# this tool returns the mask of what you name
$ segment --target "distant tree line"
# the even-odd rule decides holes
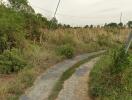
[[[90,25],[85,25],[84,28],[91,28],[95,27],[100,28],[102,27],[107,28],[124,28],[129,27],[127,28],[132,28],[132,21],[128,21],[128,23],[127,24],[119,23],[113,23],[115,22],[109,23],[105,23],[105,25],[104,26],[96,25],[98,26]]]

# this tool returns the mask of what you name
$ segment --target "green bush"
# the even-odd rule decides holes
[[[57,52],[58,54],[66,57],[67,58],[72,58],[74,55],[74,50],[72,46],[68,44],[64,45],[63,45],[57,48]]]
[[[132,43],[130,46],[130,49],[132,49]]]
[[[3,74],[9,74],[15,72],[17,72],[22,69],[26,66],[26,62],[20,52],[16,49],[12,49],[11,51],[8,50],[4,51],[4,53],[0,55],[0,73]]]
[[[112,74],[117,74],[123,71],[126,67],[127,66],[128,66],[130,62],[129,57],[129,56],[126,52],[125,54],[125,49],[124,48],[120,48],[117,50],[112,50],[111,57],[112,58],[111,71]]]
[[[124,53],[124,49],[120,48],[121,49],[115,50],[110,51],[107,55],[105,55],[96,63],[94,67],[90,73],[90,82],[88,83],[90,87],[90,91],[89,91],[94,100],[131,100],[132,98],[131,94],[132,88],[132,67],[131,69],[132,63],[132,57],[131,53],[127,54]]]

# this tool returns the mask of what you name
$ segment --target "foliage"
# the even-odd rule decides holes
[[[87,25],[85,25],[84,28],[89,28],[89,26]]]
[[[31,6],[29,4],[28,6],[28,1],[26,0],[8,0],[11,6],[11,8],[12,8],[17,11],[22,11],[30,13],[34,13],[35,12]]]
[[[106,27],[115,28],[119,27],[118,26],[117,23],[110,23],[106,25]]]
[[[4,51],[4,53],[0,55],[0,73],[3,74],[8,74],[20,71],[22,69],[26,66],[26,62],[23,57],[17,49],[13,49],[10,51],[8,50]]]
[[[131,100],[132,98],[130,94],[131,94],[132,90],[132,77],[131,79],[132,73],[132,68],[131,70],[132,62],[132,56],[129,56],[127,59],[126,55],[124,55],[123,51],[119,51],[122,49],[118,49],[119,54],[118,52],[118,55],[116,50],[116,55],[112,55],[114,54],[112,52],[108,52],[111,54],[104,55],[96,64],[90,74],[90,86],[89,84],[90,89],[91,97],[96,100]],[[111,74],[111,71],[116,73],[112,74]],[[119,56],[122,57],[126,57],[124,58],[119,58]],[[120,59],[124,59],[126,61],[123,61]],[[128,58],[129,60],[129,64],[125,62],[128,62]],[[115,61],[113,63],[113,57]],[[116,68],[116,66],[117,66],[119,67]],[[122,53],[123,55],[123,56],[121,55]],[[113,70],[110,69],[113,68]],[[120,60],[121,60],[121,62],[119,61]],[[117,64],[116,62],[117,60]],[[115,63],[115,66],[114,65]]]
[[[127,24],[129,28],[132,28],[132,21],[129,21]]]
[[[117,25],[121,28],[123,27],[123,23],[121,22]]]
[[[111,58],[112,58],[111,72],[113,74],[118,74],[124,70],[126,70],[124,69],[128,66],[126,65],[129,65],[130,61],[129,60],[129,55],[125,53],[125,51],[124,46],[123,48],[119,48],[116,50],[112,50]]]
[[[57,29],[58,25],[58,22],[56,18],[52,18],[49,23],[49,29]]]
[[[66,57],[67,58],[72,58],[74,54],[74,50],[73,47],[72,47],[68,44],[64,44],[66,45],[63,45],[57,48],[57,52],[58,54]]]
[[[8,50],[14,48],[24,48],[26,44],[24,44],[26,39],[26,38],[31,40],[38,41],[39,41],[42,33],[41,29],[44,28],[48,27],[49,21],[44,17],[40,14],[36,14],[28,13],[21,11],[16,11],[11,8],[8,7],[8,8],[4,5],[0,5],[0,36],[0,52],[1,54],[4,50]],[[14,0],[16,1],[11,1],[14,2],[19,2],[19,0]]]
[[[23,43],[20,43],[24,41],[25,32],[24,31],[24,17],[19,13],[15,12],[10,9],[9,9],[2,5],[0,5],[0,13],[1,11],[0,16],[0,38],[1,46],[0,44],[1,54],[4,50],[9,49],[10,49],[14,47],[21,46],[19,45]]]

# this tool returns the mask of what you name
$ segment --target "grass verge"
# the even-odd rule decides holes
[[[90,88],[90,91],[89,91],[93,100],[132,100],[132,67],[132,54],[130,53],[128,54],[130,54],[129,58],[130,62],[130,64],[123,65],[125,68],[122,72],[114,74],[111,74],[111,70],[110,69],[115,67],[116,68],[115,66],[111,66],[113,60],[110,54],[108,55],[103,56],[96,64],[94,68],[92,70],[90,74],[90,83],[88,83]]]
[[[102,54],[103,53],[99,54],[93,55],[85,59],[78,62],[71,67],[63,73],[59,80],[58,81],[55,85],[48,99],[49,100],[55,100],[59,94],[63,87],[64,82],[68,79],[69,79],[79,66],[83,64],[96,57],[97,57]]]

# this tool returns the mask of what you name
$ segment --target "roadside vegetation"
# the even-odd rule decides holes
[[[89,91],[91,95],[94,100],[131,100],[132,98],[132,63],[132,56],[131,49],[126,55],[124,49],[124,48],[120,47],[122,48],[117,48],[113,50],[113,49],[108,52],[107,55],[105,55],[98,61],[90,74],[90,83],[89,88],[90,86],[90,91]]]
[[[104,49],[112,48],[123,43],[127,36],[128,30],[125,26],[121,26],[119,34],[119,24],[113,25],[112,23],[104,26],[105,27],[92,27],[94,26],[88,27],[88,26],[83,28],[77,27],[71,27],[68,25],[63,25],[58,23],[56,19],[48,20],[40,14],[36,14],[33,8],[29,5],[27,0],[7,0],[10,1],[8,5],[0,1],[0,100],[18,100],[19,96],[24,93],[26,89],[33,85],[33,83],[37,76],[39,75],[52,65],[64,59],[71,58],[76,55],[89,52],[98,51]],[[132,24],[130,21],[128,26],[131,26]],[[52,27],[49,26],[52,22]]]

